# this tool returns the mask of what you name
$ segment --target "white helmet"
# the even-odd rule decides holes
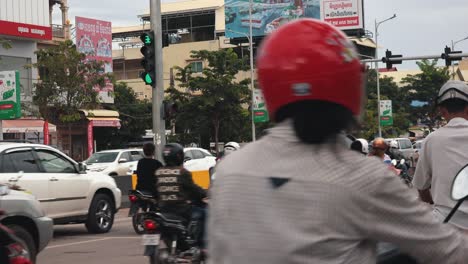
[[[353,150],[355,146],[355,144],[354,142],[359,142],[361,146],[361,149],[354,149],[360,151],[364,154],[368,154],[369,152],[369,148],[368,141],[362,138],[359,138],[354,141],[351,147]]]
[[[398,142],[396,140],[392,140],[389,145],[390,148],[394,148],[398,149]]]
[[[228,154],[235,151],[240,149],[240,145],[236,142],[227,142],[229,143],[225,144],[224,149],[225,154]]]
[[[449,80],[440,88],[437,99],[437,104],[440,104],[445,101],[451,99],[460,99],[468,102],[468,87],[463,81],[453,80]]]

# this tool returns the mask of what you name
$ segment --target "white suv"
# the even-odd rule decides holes
[[[87,166],[87,169],[93,172],[99,172],[111,176],[120,176],[131,175],[134,170],[136,170],[137,164],[139,160],[143,158],[143,153],[142,149],[119,149],[115,150],[109,150],[101,151],[97,152],[92,155],[84,162]]]
[[[99,173],[86,172],[86,166],[73,160],[58,150],[45,145],[22,143],[0,143],[0,183],[14,184],[32,193],[39,201],[47,216],[54,220],[54,224],[84,223],[90,233],[105,233],[111,229],[114,221],[114,215],[121,206],[121,193],[112,177]]]

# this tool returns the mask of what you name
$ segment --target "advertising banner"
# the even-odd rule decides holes
[[[21,117],[21,112],[20,89],[20,77],[18,71],[1,71],[0,74],[0,120],[17,119]]]
[[[363,22],[362,5],[362,1],[354,0],[323,0],[322,3],[321,10],[323,11],[322,16],[322,20],[335,26],[342,30],[353,29],[359,29],[364,27]]]
[[[380,112],[379,116],[380,118],[380,122],[381,126],[389,126],[393,125],[392,103],[391,101],[392,100],[380,100]]]
[[[254,0],[252,6],[252,36],[263,36],[272,32],[280,26],[292,20],[305,17],[319,19],[330,23],[343,30],[363,28],[363,11],[362,0]],[[233,38],[244,37],[249,34],[250,20],[249,13],[250,5],[249,0],[225,0],[225,16],[226,38]]]
[[[24,38],[28,38],[44,40],[52,40],[52,30],[50,26],[46,27],[47,26],[34,25],[0,20],[0,34],[14,36]]]
[[[267,111],[263,95],[260,89],[255,89],[254,92],[254,106],[253,110],[254,118],[254,123],[268,122],[269,120],[268,111]]]
[[[77,49],[82,53],[86,54],[86,60],[102,61],[104,64],[103,69],[103,73],[110,73],[113,71],[112,56],[112,29],[111,22],[104,21],[80,17],[76,17],[76,41]],[[114,103],[113,95],[114,89],[112,82],[107,79],[105,87],[94,87],[99,94],[98,96],[101,103]]]

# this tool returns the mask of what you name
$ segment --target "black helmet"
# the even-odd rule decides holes
[[[184,147],[177,143],[169,143],[164,146],[163,153],[164,162],[166,163],[166,166],[179,166],[183,164],[184,158]]]

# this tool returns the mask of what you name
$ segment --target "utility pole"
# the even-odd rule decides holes
[[[250,55],[251,85],[251,90],[252,100],[251,111],[252,119],[251,117],[252,127],[252,141],[256,141],[256,131],[254,119],[254,99],[255,101],[254,95],[255,97],[254,88],[254,78],[253,73],[254,69],[253,56],[253,38],[252,19],[252,15],[253,1],[251,0],[249,2],[249,35]]]
[[[152,91],[152,116],[154,139],[154,143],[156,147],[156,158],[162,162],[163,161],[162,152],[163,147],[166,143],[165,126],[165,122],[162,117],[161,111],[163,106],[164,92],[163,67],[162,37],[161,12],[161,0],[150,0],[150,12],[151,28],[154,33],[155,67],[156,87]]]
[[[377,112],[378,118],[378,136],[382,138],[382,128],[380,122],[380,84],[379,80],[380,76],[378,62],[380,61],[375,61],[376,75],[377,95],[377,108],[378,114]],[[396,18],[396,14],[393,15],[393,16],[389,18],[379,22],[378,23],[376,19],[375,22],[375,39],[376,47],[375,54],[375,58],[378,59],[378,29],[380,25],[381,24],[389,20]]]

